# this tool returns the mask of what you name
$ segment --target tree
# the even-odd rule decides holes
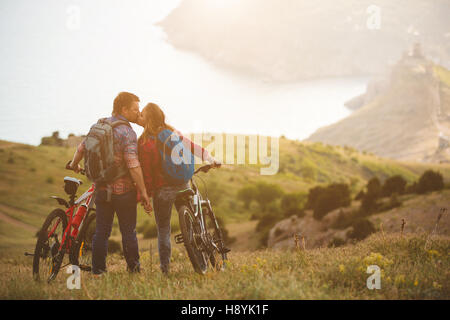
[[[438,172],[437,172],[430,170],[426,170],[422,175],[419,180],[417,187],[417,193],[422,194],[432,191],[442,190],[444,188],[443,175]]]
[[[269,184],[264,182],[260,182],[256,184],[255,200],[259,203],[259,204],[262,211],[267,211],[268,205],[283,195],[283,191],[280,187],[279,185],[273,184]]]
[[[396,176],[389,177],[384,183],[382,187],[382,196],[386,197],[390,196],[394,193],[401,194],[405,193],[405,189],[407,182],[403,177],[399,175],[394,175]]]
[[[361,212],[363,215],[367,215],[376,210],[377,206],[377,201],[378,199],[381,195],[381,184],[378,178],[374,177],[374,178],[370,179],[367,185],[367,191],[363,198],[362,197],[361,208]]]
[[[311,207],[314,211],[313,215],[315,219],[319,220],[323,218],[327,213],[335,209],[341,207],[345,207],[351,204],[351,198],[350,189],[348,185],[343,183],[339,184],[335,183],[336,184],[331,184],[324,188],[322,187],[318,187],[310,189],[308,196],[308,204],[310,209]]]

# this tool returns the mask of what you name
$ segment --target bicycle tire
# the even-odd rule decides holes
[[[79,266],[81,270],[86,271],[91,271],[92,267],[92,242],[93,236],[95,232],[95,226],[96,216],[95,212],[88,216],[88,218],[84,221],[76,240],[73,245],[71,249],[70,258],[71,264]]]
[[[194,216],[192,212],[186,205],[182,205],[178,208],[179,222],[181,231],[183,238],[183,242],[191,262],[196,273],[203,274],[207,273],[208,263],[201,250],[198,249],[194,239],[193,221],[190,219]]]
[[[220,252],[220,247],[224,246],[223,240],[219,234],[218,234],[216,229],[214,225],[215,223],[213,217],[209,214],[205,214],[205,223],[207,230],[209,239],[211,242],[210,246],[208,249],[209,262],[210,262],[212,268],[217,271],[224,271],[226,267],[227,254]],[[219,226],[219,232],[221,232],[220,225]]]
[[[64,231],[67,227],[67,218],[64,211],[58,208],[54,210],[48,215],[39,232],[38,233],[38,239],[36,243],[33,260],[33,278],[38,281],[47,273],[47,283],[55,279],[60,269],[64,255],[64,250],[59,250],[60,243],[58,239],[58,235],[59,233],[62,241]],[[49,238],[48,237],[49,230],[55,223],[59,223],[53,235]],[[56,238],[55,241],[50,245],[50,238]],[[50,267],[48,271],[44,267],[50,264]],[[57,231],[61,224],[62,221],[62,227],[61,231]]]

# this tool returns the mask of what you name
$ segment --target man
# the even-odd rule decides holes
[[[146,191],[137,151],[137,136],[131,126],[123,125],[118,125],[113,132],[115,166],[119,167],[125,163],[129,170],[128,174],[117,179],[107,186],[99,187],[95,200],[96,208],[96,230],[93,238],[92,259],[92,273],[97,275],[106,272],[106,260],[108,241],[112,228],[114,213],[117,213],[122,238],[123,250],[129,272],[140,272],[138,245],[136,234],[137,203],[136,186],[139,191],[145,211],[150,214],[152,208]],[[114,99],[112,116],[107,120],[112,121],[122,120],[135,123],[139,116],[139,99],[136,95],[126,92],[122,92]],[[84,156],[85,140],[78,147],[69,167],[78,173],[80,169],[79,163]],[[111,201],[107,201],[107,187],[112,191]]]

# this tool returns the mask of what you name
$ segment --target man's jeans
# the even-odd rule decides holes
[[[114,213],[117,213],[119,226],[122,236],[122,241],[123,251],[128,267],[129,271],[136,271],[140,268],[139,259],[138,244],[136,234],[137,203],[135,190],[119,195],[112,194],[110,203],[106,201],[106,190],[99,190],[95,199],[96,209],[96,230],[93,238],[92,259],[92,271],[95,275],[106,271],[106,260],[108,241],[113,226]]]
[[[178,191],[187,188],[187,184],[179,186],[173,186],[163,187],[160,189],[156,190],[153,200],[154,213],[157,226],[158,236],[158,248],[160,259],[160,267],[163,272],[168,271],[171,254],[171,241],[170,243],[171,228],[170,224],[172,208],[176,198]]]

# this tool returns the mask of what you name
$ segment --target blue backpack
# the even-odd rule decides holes
[[[164,129],[158,135],[156,141],[161,158],[163,172],[170,185],[179,185],[187,182],[192,178],[194,171],[194,160],[193,150],[185,146],[181,138],[174,132],[168,129]]]

